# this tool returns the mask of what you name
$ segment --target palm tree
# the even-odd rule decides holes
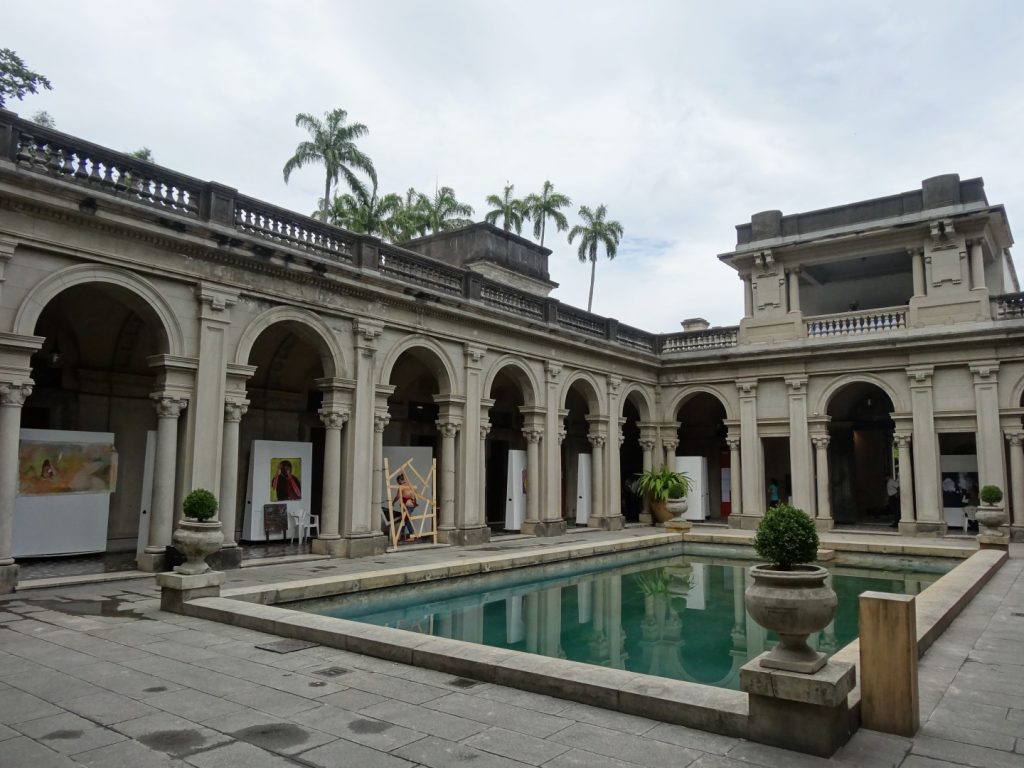
[[[343,194],[335,197],[328,211],[328,222],[355,232],[391,239],[395,231],[394,218],[401,208],[402,200],[397,194],[389,193],[379,197],[376,184],[370,192],[364,185],[359,184],[352,194]]]
[[[367,174],[376,187],[377,176],[371,159],[356,147],[355,140],[367,134],[369,129],[362,123],[347,123],[347,112],[341,108],[326,112],[324,122],[306,112],[295,116],[295,126],[305,129],[310,135],[311,140],[301,142],[297,147],[294,155],[285,164],[283,170],[284,181],[287,183],[293,170],[315,163],[322,163],[326,169],[325,192],[321,209],[321,218],[327,220],[331,186],[343,176],[353,193],[360,182],[354,171],[359,170]]]
[[[587,311],[591,312],[596,267],[598,246],[603,245],[609,260],[614,259],[618,245],[623,235],[622,225],[616,221],[605,221],[606,207],[603,203],[594,212],[586,206],[581,206],[578,213],[586,225],[574,225],[567,238],[570,245],[578,235],[581,239],[578,251],[578,256],[581,263],[585,263],[589,259],[591,263],[591,275]]]
[[[528,218],[529,214],[526,204],[523,200],[513,198],[514,185],[505,184],[503,195],[489,195],[486,199],[486,203],[494,208],[485,215],[485,222],[494,225],[500,217],[503,221],[503,228],[507,233],[513,226],[517,234],[521,234],[522,227],[524,219]]]
[[[427,234],[426,219],[424,210],[427,198],[411,186],[406,192],[404,199],[399,197],[398,208],[391,218],[393,242],[402,242]]]
[[[420,194],[419,204],[423,218],[424,229],[432,233],[460,228],[472,224],[473,208],[469,205],[458,201],[452,188],[445,186],[436,190],[432,199]]]
[[[568,227],[567,217],[558,209],[569,206],[573,203],[568,196],[555,192],[552,183],[546,180],[539,195],[535,194],[528,195],[525,202],[529,217],[534,221],[534,238],[538,237],[543,248],[546,228],[546,221],[549,217],[554,221],[558,232],[565,231]]]

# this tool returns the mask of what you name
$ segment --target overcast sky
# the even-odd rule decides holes
[[[984,177],[990,202],[1007,204],[1012,226],[1024,213],[1024,1],[860,0],[856,3],[575,1],[457,2],[452,0],[359,2],[142,0],[70,2],[0,0],[6,29],[0,41],[53,81],[54,90],[7,104],[25,117],[46,109],[62,130],[120,150],[149,146],[160,164],[305,213],[312,212],[324,186],[320,167],[297,172],[285,186],[281,168],[304,135],[294,124],[294,114],[342,107],[371,130],[360,146],[374,159],[383,192],[449,185],[484,218],[486,197],[510,181],[519,196],[538,190],[548,178],[578,206],[604,204],[626,232],[615,261],[599,260],[593,311],[651,331],[677,331],[681,319],[700,315],[716,325],[734,325],[742,315],[742,283],[715,257],[735,246],[735,227],[759,210],[805,211],[913,189],[926,177],[949,172]],[[585,308],[590,268],[578,262],[575,247],[549,231],[551,277],[561,284],[553,296]]]

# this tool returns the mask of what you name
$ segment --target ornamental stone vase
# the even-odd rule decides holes
[[[821,669],[827,661],[826,655],[813,650],[807,643],[807,636],[826,627],[834,617],[838,601],[835,592],[825,583],[829,572],[823,567],[811,565],[798,565],[787,571],[777,570],[768,565],[756,565],[749,569],[754,582],[746,591],[745,600],[748,612],[757,623],[777,634],[781,640],[760,663],[764,667],[811,674]]]
[[[982,528],[979,532],[980,535],[997,536],[1001,536],[1005,534],[1000,527],[1004,525],[1008,522],[1008,516],[1006,510],[1001,506],[979,505],[976,511],[975,518]]]
[[[211,567],[205,562],[205,558],[219,550],[223,546],[224,538],[220,521],[216,519],[204,521],[186,517],[180,520],[172,538],[173,544],[186,557],[186,562],[173,568],[175,572],[187,575],[196,575],[206,573]]]
[[[683,516],[688,511],[688,500],[684,496],[683,498],[673,499],[667,499],[667,510],[672,516],[672,521],[680,521],[684,520]]]

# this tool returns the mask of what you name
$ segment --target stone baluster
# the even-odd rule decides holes
[[[20,428],[22,408],[32,389],[31,381],[17,382],[7,381],[0,383],[0,594],[13,592],[17,584],[18,568],[12,554],[12,533],[18,482]]]

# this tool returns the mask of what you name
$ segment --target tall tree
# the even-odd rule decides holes
[[[0,107],[5,107],[7,97],[13,97],[21,101],[27,93],[36,94],[41,87],[52,91],[52,86],[50,82],[45,76],[28,69],[24,61],[11,49],[3,48],[0,52]]]
[[[56,129],[56,123],[53,117],[46,110],[39,110],[32,115],[30,119],[35,124],[45,128]]]
[[[156,162],[152,152],[148,147],[144,146],[128,153],[131,156],[142,161],[150,163],[154,163]]]
[[[490,224],[495,225],[500,217],[503,221],[503,229],[507,232],[514,227],[517,234],[521,234],[524,219],[528,217],[529,213],[524,201],[513,197],[514,185],[506,184],[502,195],[489,195],[486,199],[486,203],[494,208],[485,215],[485,221]]]
[[[396,230],[395,224],[392,220],[402,207],[402,199],[397,194],[389,193],[379,197],[377,186],[369,190],[362,184],[350,194],[346,193],[335,197],[328,211],[328,222],[354,231],[391,240]]]
[[[581,237],[577,255],[581,263],[591,262],[591,272],[587,311],[591,312],[598,250],[602,245],[609,260],[614,259],[618,245],[623,235],[622,225],[617,221],[604,219],[607,213],[606,207],[603,203],[593,211],[586,206],[581,206],[578,213],[584,224],[574,226],[567,237],[570,245],[577,236]]]
[[[530,218],[534,223],[534,238],[539,237],[540,244],[543,248],[547,219],[552,219],[558,232],[562,232],[568,228],[568,222],[565,215],[558,209],[570,206],[572,202],[570,198],[564,194],[555,192],[552,183],[546,180],[540,194],[530,194],[524,201]]]
[[[307,113],[296,114],[295,124],[309,133],[312,140],[300,142],[294,154],[285,164],[283,170],[284,182],[288,182],[292,171],[310,164],[323,164],[325,168],[325,192],[321,208],[321,219],[327,220],[331,188],[342,177],[354,192],[361,182],[354,171],[363,171],[377,186],[377,175],[371,159],[356,146],[355,140],[368,134],[368,129],[363,123],[347,123],[347,112],[341,108],[326,113],[323,121]]]
[[[420,195],[420,203],[425,229],[431,233],[455,229],[472,224],[473,207],[458,200],[452,187],[443,186],[435,191],[435,195],[431,198],[424,195]]]
[[[400,197],[398,209],[391,218],[393,242],[402,242],[427,234],[425,209],[427,202],[427,197],[410,186],[406,192],[404,199]]]

